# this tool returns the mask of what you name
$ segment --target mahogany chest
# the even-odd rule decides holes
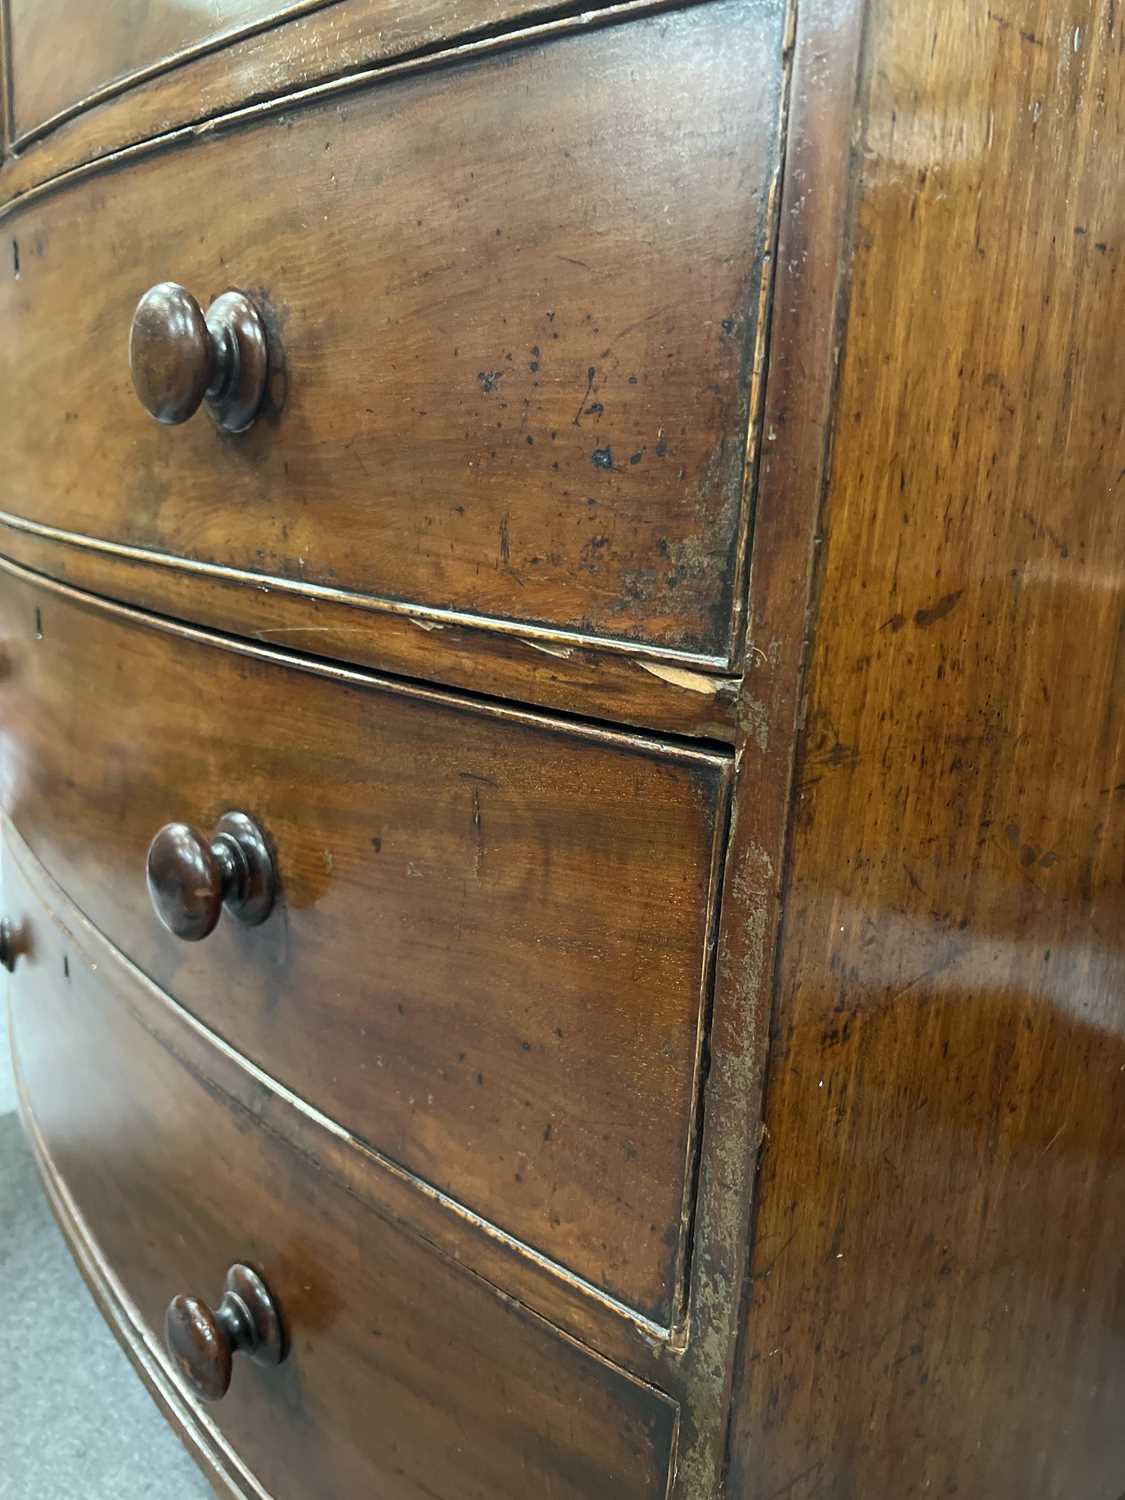
[[[1122,368],[1123,18],[1098,0],[1032,0],[1011,16],[938,0],[721,0],[544,5],[537,0],[228,0],[206,7],[6,0],[0,218],[0,788],[4,852],[1,941],[23,1118],[53,1207],[91,1289],[147,1384],[220,1493],[278,1500],[924,1500],[1118,1500],[1125,1487],[1125,900],[1125,509]]]

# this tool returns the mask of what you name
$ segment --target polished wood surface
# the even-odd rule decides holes
[[[114,0],[113,5],[87,5],[81,0],[8,0],[14,127],[17,141],[37,133],[57,117],[80,107],[87,98],[122,87],[130,77],[167,67],[177,55],[218,45],[226,38],[261,28],[285,15],[313,10],[327,0],[217,0],[201,4],[186,0]]]
[[[19,139],[19,153],[0,166],[0,205],[61,175],[153,137],[184,130],[208,130],[214,118],[251,100],[263,100],[303,90],[326,79],[358,75],[375,69],[408,68],[446,54],[482,53],[496,48],[513,29],[579,27],[597,6],[553,3],[549,0],[315,0],[311,9],[286,5],[287,20],[190,53],[165,54],[147,72],[136,73],[74,101],[72,113],[54,116],[45,132]],[[662,0],[621,0],[606,13],[646,13],[662,7]],[[7,13],[7,6],[0,8],[0,42]]]
[[[867,18],[855,198],[833,455],[822,517],[809,690],[771,1049],[765,1141],[729,1489],[733,1496],[809,1499],[1116,1500],[1125,1485],[1125,1305],[1121,1272],[1125,1240],[1124,659],[1120,637],[1125,580],[1121,395],[1123,114],[1120,13],[1102,5],[994,7],[875,1]],[[835,45],[840,7],[823,5],[809,59]]]
[[[126,1344],[143,1343],[151,1377],[185,1390],[157,1350],[168,1298],[183,1288],[220,1286],[233,1257],[244,1256],[262,1276],[281,1309],[289,1346],[283,1363],[270,1369],[243,1360],[224,1401],[208,1410],[205,1430],[197,1406],[180,1406],[188,1440],[201,1443],[239,1496],[340,1500],[371,1494],[416,1500],[521,1500],[531,1493],[566,1500],[664,1500],[676,1439],[676,1405],[592,1354],[366,1207],[319,1169],[317,1152],[295,1153],[223,1089],[221,1059],[205,1074],[186,1064],[193,1055],[191,1030],[184,1021],[166,1044],[147,1027],[147,1002],[121,965],[83,947],[80,918],[65,908],[52,913],[37,901],[14,860],[5,860],[4,896],[35,931],[34,955],[11,983],[13,1045],[30,1127],[59,1210],[86,1271],[118,1318]],[[83,1078],[82,1088],[55,1088],[59,1077]]]
[[[405,608],[356,608],[354,598],[327,589],[311,592],[219,568],[207,569],[151,551],[107,549],[85,536],[34,526],[0,511],[0,552],[17,562],[85,590],[265,643],[487,695],[676,735],[734,743],[740,736],[740,677],[669,664],[640,649],[619,650],[557,640],[552,634],[527,628],[503,631],[461,618]]]
[[[679,1313],[713,905],[730,767],[729,756],[564,724],[302,662],[167,626],[18,577],[8,568],[0,596],[0,637],[12,671],[0,688],[0,792],[17,829],[87,914],[146,971],[271,1074],[412,1172],[664,1326]],[[258,927],[223,920],[204,944],[177,942],[155,917],[145,887],[145,851],[171,813],[208,828],[232,805],[250,813],[273,846],[280,907]]]
[[[212,302],[205,316],[195,297],[177,283],[161,282],[143,295],[134,311],[129,338],[129,365],[134,387],[142,406],[160,423],[175,426],[191,418],[206,397],[207,409],[222,431],[242,433],[255,421],[264,396],[270,363],[264,322],[252,301],[236,289],[229,289]]]
[[[22,270],[0,279],[3,508],[42,523],[303,584],[551,627],[584,638],[633,641],[710,666],[727,666],[737,649],[749,418],[760,327],[758,309],[779,123],[782,5],[724,1],[526,46],[461,69],[420,74],[262,118],[25,204],[5,221]],[[199,422],[172,433],[149,424],[131,392],[121,348],[139,294],[158,276],[173,275],[200,293],[233,284],[251,295],[277,340],[264,409],[253,429],[233,443]],[[48,330],[67,326],[66,359]]]
[[[221,1400],[229,1390],[235,1354],[242,1353],[266,1368],[281,1364],[287,1350],[281,1314],[265,1282],[252,1268],[238,1262],[227,1270],[222,1298],[214,1310],[201,1298],[177,1293],[166,1310],[164,1326],[165,1342],[169,1357],[194,1396],[207,1401]]]

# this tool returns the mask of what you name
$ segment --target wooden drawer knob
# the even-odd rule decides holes
[[[174,935],[186,941],[200,941],[215,929],[224,906],[242,923],[255,926],[266,919],[274,901],[275,881],[272,857],[260,828],[244,813],[230,811],[221,818],[211,839],[185,823],[171,823],[162,828],[151,841],[147,858],[147,885],[156,914]]]
[[[221,1400],[229,1388],[234,1353],[243,1352],[261,1366],[277,1366],[285,1356],[284,1334],[279,1312],[264,1281],[247,1265],[235,1264],[227,1272],[222,1300],[215,1311],[197,1297],[177,1295],[168,1306],[165,1319],[165,1339],[168,1353],[195,1394],[205,1401]]]
[[[227,290],[212,303],[205,317],[197,300],[178,283],[162,282],[145,293],[136,307],[130,331],[129,360],[134,387],[144,408],[161,423],[179,424],[191,417],[205,398],[213,419],[225,432],[241,432],[251,425],[259,409],[266,384],[268,361],[265,327],[256,308],[242,292]]]
[[[16,948],[14,932],[7,918],[0,918],[0,967],[10,972],[14,971],[16,955]]]

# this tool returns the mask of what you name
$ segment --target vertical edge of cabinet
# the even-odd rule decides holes
[[[748,590],[735,786],[722,892],[690,1293],[690,1336],[682,1371],[685,1395],[677,1500],[708,1500],[728,1491],[729,1431],[735,1391],[735,1360],[749,1287],[749,1256],[781,918],[781,900],[795,794],[794,775],[805,688],[807,632],[814,592],[819,517],[827,475],[839,347],[848,290],[845,275],[851,184],[853,114],[859,80],[866,0],[815,0],[792,9],[786,47],[789,60],[773,285],[767,308],[768,347],[762,396],[756,494],[747,566]]]

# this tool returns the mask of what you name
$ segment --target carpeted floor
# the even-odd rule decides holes
[[[0,983],[0,1500],[215,1500],[213,1492],[158,1411],[97,1310],[53,1220],[15,1114],[3,1000]]]

